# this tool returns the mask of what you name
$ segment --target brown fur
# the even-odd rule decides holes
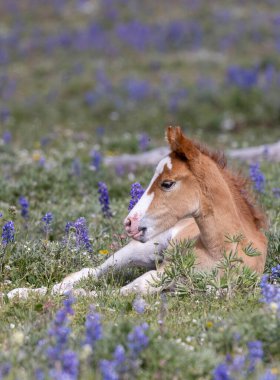
[[[245,178],[241,175],[228,170],[227,167],[227,160],[223,152],[209,150],[205,145],[195,141],[191,141],[183,136],[182,132],[180,127],[169,127],[167,134],[167,138],[173,151],[177,152],[180,157],[183,152],[182,147],[183,139],[189,141],[189,145],[185,147],[185,151],[189,152],[189,149],[193,150],[192,145],[201,153],[213,160],[222,171],[223,175],[227,182],[235,198],[235,200],[242,214],[244,214],[248,217],[251,217],[257,228],[261,228],[266,229],[268,225],[266,216],[262,209],[257,204],[251,189],[252,185],[251,181],[247,178]],[[189,153],[186,153],[186,157],[189,158]],[[176,130],[176,134],[172,133],[174,129]],[[193,157],[193,152],[190,157]],[[178,143],[180,140],[180,146]],[[180,137],[178,138],[178,133]]]

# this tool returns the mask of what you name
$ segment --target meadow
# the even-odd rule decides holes
[[[124,153],[139,153],[164,145],[164,132],[167,124],[181,125],[187,135],[206,143],[213,148],[224,149],[271,143],[280,139],[280,63],[280,6],[277,0],[254,1],[188,0],[163,1],[93,0],[0,0],[0,277],[0,379],[81,379],[228,380],[243,379],[274,380],[280,378],[280,164],[267,159],[266,150],[257,162],[230,161],[229,165],[252,179],[252,186],[269,219],[268,239],[269,243],[268,257],[264,276],[260,277],[240,266],[234,255],[223,258],[224,278],[194,272],[192,243],[176,246],[167,252],[174,259],[164,281],[179,280],[176,292],[140,298],[133,295],[118,298],[115,291],[142,272],[131,269],[118,275],[109,274],[97,282],[88,279],[77,286],[88,290],[98,290],[97,298],[50,295],[51,287],[70,273],[85,267],[96,266],[129,241],[124,233],[123,220],[128,213],[131,185],[138,182],[145,188],[153,174],[153,168],[106,167],[103,158]],[[32,295],[26,299],[8,298],[6,293],[17,287],[48,287],[45,296]],[[183,261],[182,250],[189,252]]]

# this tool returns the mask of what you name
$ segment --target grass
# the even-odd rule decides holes
[[[255,11],[255,2],[249,1],[244,5],[216,0],[210,4],[179,1],[171,5],[164,0],[159,8],[146,1],[139,3],[135,1],[124,7],[121,2],[98,4],[95,10],[85,12],[86,4],[79,9],[74,1],[44,4],[24,1],[17,5],[19,12],[7,8],[8,0],[0,4],[3,27],[0,31],[0,38],[14,33],[14,39],[5,40],[6,62],[0,49],[1,74],[0,83],[0,126],[1,130],[0,159],[1,168],[0,185],[0,228],[9,219],[15,223],[15,243],[8,245],[0,262],[1,276],[0,291],[4,294],[17,287],[50,287],[71,272],[103,262],[107,257],[99,251],[112,253],[128,242],[123,233],[122,221],[127,214],[130,185],[137,180],[145,187],[152,176],[154,169],[138,169],[120,174],[102,164],[98,171],[92,167],[91,150],[96,149],[104,156],[126,152],[139,152],[139,137],[146,132],[150,139],[148,149],[162,145],[165,126],[170,123],[180,124],[189,135],[218,148],[254,145],[272,142],[279,138],[279,71],[277,43],[278,27],[275,18],[279,8],[276,2],[258,4],[259,19]],[[85,289],[99,289],[98,298],[79,297],[73,306],[75,313],[70,319],[71,332],[68,346],[80,356],[80,379],[101,378],[98,361],[111,358],[117,344],[127,345],[127,335],[135,326],[145,321],[149,324],[149,346],[141,352],[136,372],[123,378],[156,379],[212,379],[213,370],[228,355],[246,355],[248,341],[260,340],[263,344],[264,358],[251,375],[234,374],[235,378],[260,379],[265,369],[271,369],[277,379],[280,373],[279,319],[271,306],[261,303],[258,283],[240,283],[229,298],[226,289],[209,292],[209,278],[201,280],[202,287],[169,295],[149,296],[144,314],[138,314],[133,307],[134,296],[117,297],[115,291],[139,274],[141,270],[130,270],[117,276],[110,274],[96,283],[89,280],[81,284]],[[12,367],[7,379],[26,379],[39,378],[34,371],[39,368],[49,374],[45,351],[38,348],[38,342],[49,337],[47,332],[56,313],[62,306],[62,298],[48,294],[44,296],[32,296],[26,300],[2,298],[0,312],[0,379],[7,361]],[[280,165],[269,161],[263,157],[260,167],[266,178],[265,191],[257,196],[269,216],[269,252],[265,272],[280,263],[280,202],[273,189],[279,188]],[[145,26],[161,26],[164,37],[159,48],[148,32],[147,47],[140,49],[116,37],[116,28],[136,19]],[[102,317],[104,338],[96,343],[93,356],[85,358],[80,343],[84,338],[85,320],[91,303]],[[65,244],[65,224],[80,217],[86,217],[93,252],[78,248],[73,244]],[[252,85],[244,84],[228,83],[228,68],[234,65],[239,68],[257,68],[257,78]],[[108,185],[113,218],[103,218],[98,200],[97,185],[100,180]],[[81,49],[74,46],[75,32],[88,30],[89,25],[99,25],[102,29]],[[179,27],[169,28],[168,23],[179,21],[194,22],[193,28],[202,29],[202,43],[197,45],[195,31],[192,39]],[[22,218],[19,196],[27,197],[30,206],[28,219]],[[46,234],[41,218],[48,212],[52,212],[53,218],[50,231]],[[230,162],[236,167],[248,176],[248,164]],[[4,131],[11,131],[11,142],[4,138]],[[137,42],[137,30],[126,33],[133,36]],[[230,46],[221,49],[221,44],[229,40]],[[224,126],[229,119],[232,127],[228,131]],[[192,283],[197,284],[195,274],[190,275]],[[273,67],[272,78],[268,75],[269,67]],[[116,18],[109,14],[108,10],[116,12]],[[59,39],[64,32],[64,40]]]

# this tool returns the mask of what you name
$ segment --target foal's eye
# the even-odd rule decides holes
[[[165,180],[167,181],[163,181],[161,184],[161,188],[164,190],[169,190],[175,185],[175,181],[171,181]]]

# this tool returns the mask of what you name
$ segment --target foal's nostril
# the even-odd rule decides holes
[[[130,218],[127,218],[124,222],[125,228],[130,228],[132,223]]]

